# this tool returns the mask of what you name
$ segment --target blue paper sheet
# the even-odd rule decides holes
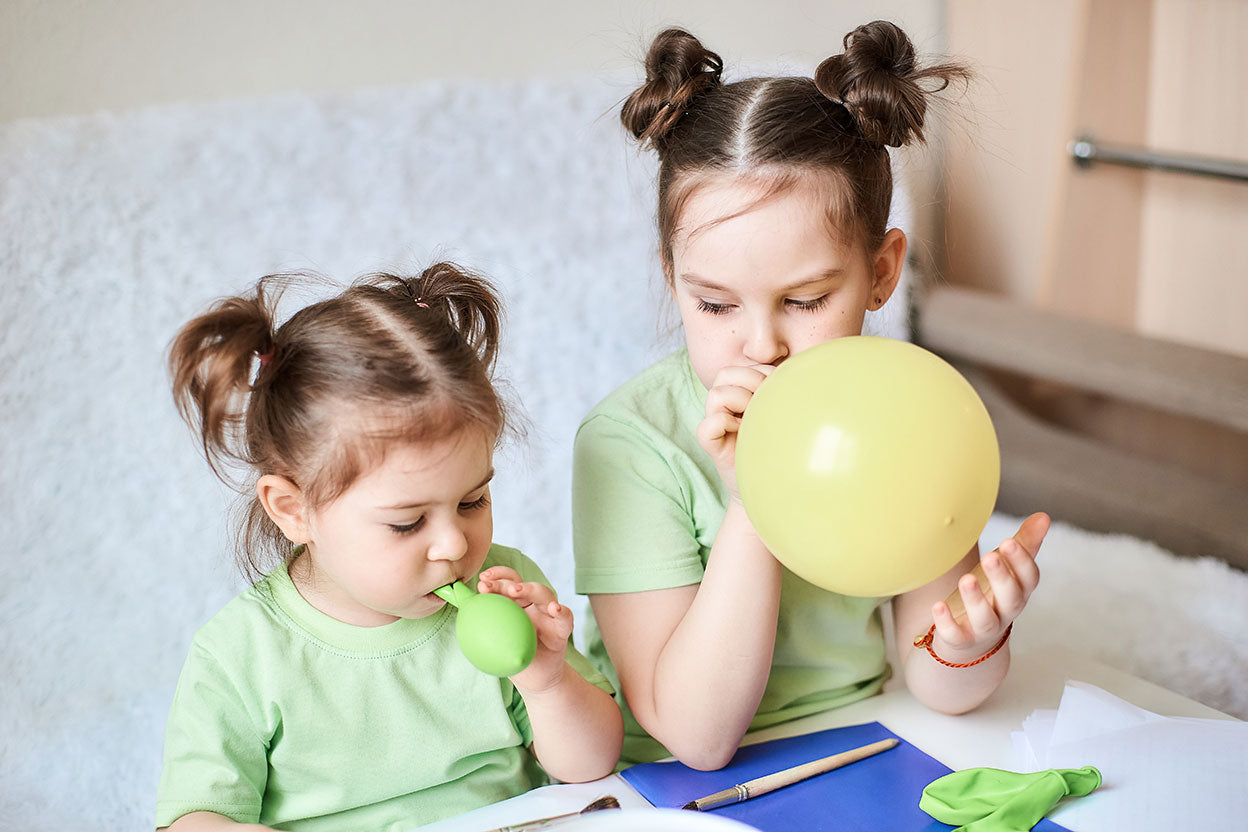
[[[696,771],[678,762],[645,763],[625,769],[620,774],[656,807],[679,808],[691,801],[758,777],[893,736],[901,742],[893,749],[750,800],[710,810],[767,832],[931,832],[955,828],[934,820],[917,806],[924,786],[952,770],[875,722],[775,740],[740,748],[726,768],[711,772]],[[1066,832],[1064,828],[1046,819],[1035,826],[1036,832]]]

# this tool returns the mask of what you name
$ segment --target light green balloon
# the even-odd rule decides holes
[[[470,663],[485,673],[500,677],[512,676],[524,670],[532,661],[536,653],[537,641],[534,625],[522,608],[509,598],[494,594],[477,594],[461,582],[457,581],[452,584],[436,589],[434,593],[457,608],[456,632],[457,640],[461,650]]]

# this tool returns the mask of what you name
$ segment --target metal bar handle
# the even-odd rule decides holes
[[[1087,168],[1096,162],[1193,174],[1248,183],[1248,163],[1233,160],[1176,153],[1166,153],[1124,146],[1098,144],[1092,137],[1078,137],[1068,144],[1068,150],[1077,165]]]

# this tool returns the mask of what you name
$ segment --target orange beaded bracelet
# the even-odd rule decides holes
[[[934,660],[943,665],[953,668],[965,668],[974,666],[986,660],[998,652],[1008,639],[1013,626],[1011,621],[1002,637],[992,649],[979,658],[967,663],[955,663],[944,660],[935,653],[932,646],[935,630],[935,623],[926,634],[918,637],[913,641],[915,648],[927,650]]]

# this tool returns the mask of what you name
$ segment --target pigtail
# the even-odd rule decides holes
[[[174,400],[180,414],[199,440],[205,457],[216,475],[228,484],[232,482],[226,471],[235,463],[251,461],[243,431],[247,400],[252,388],[253,367],[259,357],[259,375],[271,372],[279,358],[274,334],[273,307],[280,292],[270,293],[265,279],[261,281],[252,295],[220,299],[208,310],[183,326],[171,342],[168,352],[168,363]]]
[[[697,97],[720,84],[722,61],[718,54],[705,48],[696,37],[679,28],[669,28],[658,35],[650,46],[645,60],[646,82],[628,97],[621,111],[621,122],[643,144],[660,145]]]
[[[924,141],[923,129],[927,105],[926,98],[945,89],[952,80],[968,81],[971,75],[966,67],[953,63],[919,67],[912,41],[901,29],[888,21],[875,21],[856,28],[844,37],[842,54],[830,57],[819,65],[814,78],[816,86],[823,95],[844,108],[851,115],[860,135],[872,145],[899,147],[914,140]]]
[[[492,373],[498,353],[501,311],[497,291],[488,280],[449,262],[439,262],[427,268],[417,277],[408,280],[409,293],[416,295],[417,302],[427,304],[431,310],[447,315],[452,327],[476,353],[488,376]]]

